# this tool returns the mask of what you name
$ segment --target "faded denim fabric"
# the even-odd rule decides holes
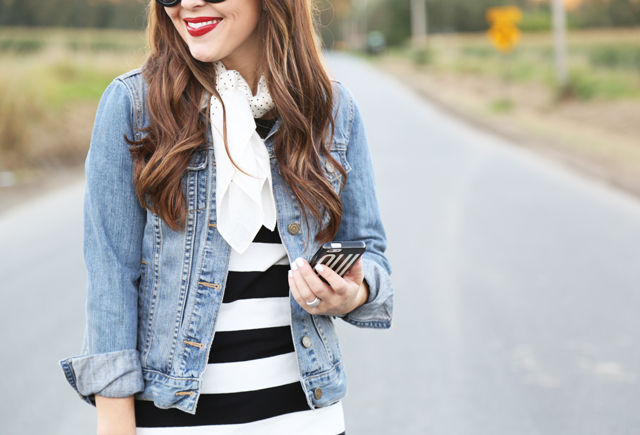
[[[156,215],[142,208],[138,201],[132,177],[133,166],[125,136],[138,139],[148,122],[146,99],[147,86],[138,69],[116,79],[106,90],[99,105],[86,164],[85,225],[84,251],[88,274],[86,313],[87,321],[81,356],[60,361],[69,384],[89,403],[93,403],[95,394],[110,397],[126,397],[135,394],[138,399],[151,400],[160,408],[176,408],[195,414],[202,377],[214,335],[216,319],[226,284],[230,247],[216,230],[215,173],[213,146],[209,134],[203,146],[195,152],[183,178],[183,186],[188,208],[184,230],[174,232]],[[393,307],[393,292],[389,276],[391,269],[384,255],[386,239],[379,212],[367,140],[358,107],[346,87],[337,81],[335,85],[336,102],[334,106],[335,134],[330,145],[332,154],[348,173],[347,182],[342,190],[343,218],[335,240],[361,240],[367,243],[367,251],[363,257],[366,282],[370,285],[369,301],[341,319],[359,327],[390,328]],[[293,343],[299,360],[300,379],[310,408],[324,407],[336,402],[346,395],[346,377],[332,316],[311,316],[291,297]],[[313,240],[319,226],[312,221],[306,224],[299,205],[280,175],[274,151],[274,134],[281,123],[278,119],[265,142],[270,155],[279,234],[291,262],[299,257],[310,258],[320,245]],[[329,164],[325,164],[325,172],[335,190],[339,192],[342,182],[339,173]],[[310,337],[312,345],[308,348],[301,345],[302,337]],[[318,387],[323,391],[318,400],[314,393]]]

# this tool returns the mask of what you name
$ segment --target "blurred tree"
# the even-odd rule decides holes
[[[140,28],[144,26],[144,9],[147,1],[141,0],[120,1],[120,0],[0,0],[0,25],[9,26],[56,26],[63,27]]]
[[[485,18],[485,12],[488,7],[505,5],[514,3],[508,0],[427,0],[428,18],[428,27],[431,32],[437,33],[458,31],[465,32],[482,31],[488,28]],[[368,24],[368,30],[376,30],[384,33],[389,45],[397,45],[403,43],[410,35],[410,0],[381,0],[369,9]]]
[[[522,29],[530,31],[543,30],[551,30],[551,14],[548,0],[427,0],[428,16],[430,32],[436,33],[451,32],[474,32],[486,30],[485,12],[488,7],[514,4],[522,8],[525,12]],[[568,23],[570,27],[602,27],[606,26],[623,27],[640,26],[640,0],[566,0],[569,7]],[[388,45],[398,45],[407,41],[410,36],[410,17],[409,0],[379,0],[368,9],[368,30],[381,31],[387,37]]]
[[[147,0],[0,0],[0,25],[23,26],[53,26],[119,28],[143,28],[145,23],[144,10]],[[485,11],[488,7],[515,4],[526,10],[522,28],[526,30],[546,30],[550,28],[549,0],[427,0],[429,32],[474,32],[486,30]],[[640,0],[570,0],[569,22],[571,27],[640,26]],[[386,37],[389,45],[403,44],[410,36],[410,0],[368,0],[366,12],[367,31],[381,31]],[[320,32],[328,48],[350,39],[353,0],[315,0],[321,20]]]
[[[632,0],[611,0],[607,6],[608,8],[611,24],[616,27],[628,27],[640,24],[640,2]]]

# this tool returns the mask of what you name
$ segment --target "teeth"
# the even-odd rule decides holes
[[[196,29],[204,26],[218,23],[223,19],[214,19],[214,20],[203,22],[198,23],[188,22],[187,25],[192,28]]]

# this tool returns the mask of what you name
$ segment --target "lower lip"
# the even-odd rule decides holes
[[[190,35],[195,37],[204,35],[208,33],[218,26],[222,21],[216,23],[203,26],[196,29],[192,28],[191,27],[187,25],[186,28],[188,32]]]

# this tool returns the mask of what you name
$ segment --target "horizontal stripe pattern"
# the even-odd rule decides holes
[[[229,262],[229,271],[240,272],[265,271],[274,264],[287,265],[288,263],[286,252],[282,244],[264,243],[251,243],[242,255],[232,252]]]
[[[294,352],[294,348],[291,335],[291,330],[289,326],[282,326],[280,327],[237,331],[217,332],[209,356],[209,362],[210,364],[252,360],[269,357]]]
[[[239,299],[252,299],[278,297],[289,297],[289,291],[288,285],[283,286],[282,283],[287,281],[287,276],[290,265],[276,265],[263,272],[229,272],[227,280],[227,290],[234,289],[233,291],[225,291],[223,303],[229,303]]]
[[[215,427],[215,433],[210,426],[185,424],[180,427],[166,427],[158,426],[151,428],[137,428],[137,435],[210,435],[214,433],[219,435],[313,435],[341,434],[345,431],[342,404],[338,403],[329,407],[312,410],[308,409],[274,416],[252,422],[241,424],[228,423]],[[273,402],[279,402],[278,398],[265,401],[265,405],[273,404]],[[176,410],[166,410],[180,412],[190,417],[198,417]]]
[[[180,427],[199,426],[209,426],[248,423],[274,417],[280,415],[309,410],[300,381],[280,386],[261,390],[228,394],[202,394],[199,398],[195,416],[176,409],[158,410],[151,401],[139,401],[136,411],[136,422],[139,427],[163,427],[176,426]],[[212,429],[211,433],[215,433]]]
[[[231,303],[221,305],[216,324],[216,331],[227,331],[268,328],[290,325],[290,300],[287,296],[278,298],[256,299],[239,300]]]
[[[297,357],[294,351],[287,354],[247,361],[227,363],[208,364],[202,376],[202,382],[200,390],[202,394],[219,394],[249,391],[270,388],[299,381]]]
[[[341,403],[318,410],[310,410],[299,377],[298,361],[292,339],[290,299],[287,276],[289,264],[277,230],[272,232],[263,227],[244,253],[231,252],[230,267],[222,303],[216,320],[214,340],[209,353],[209,360],[202,377],[196,413],[192,415],[177,409],[158,409],[151,401],[136,401],[137,434],[146,435],[241,435],[245,434],[276,435],[290,434],[335,435],[345,432]]]

